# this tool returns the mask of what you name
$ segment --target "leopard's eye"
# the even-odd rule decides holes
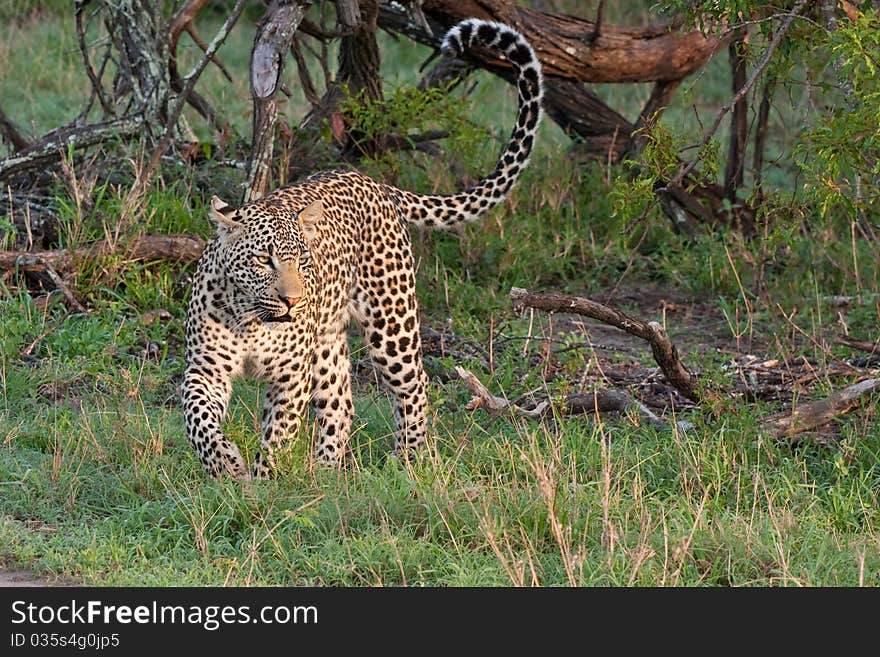
[[[302,268],[310,265],[311,261],[311,253],[306,250],[301,252],[299,260],[299,266]]]
[[[265,254],[259,254],[254,256],[254,261],[258,264],[267,267],[272,267],[272,256]]]

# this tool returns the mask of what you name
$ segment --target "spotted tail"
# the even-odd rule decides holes
[[[534,140],[541,119],[543,88],[541,65],[532,48],[522,35],[505,24],[474,19],[468,19],[460,22],[448,31],[443,40],[440,50],[447,56],[458,57],[474,46],[482,46],[504,56],[511,64],[516,73],[519,103],[516,121],[509,140],[492,172],[469,189],[453,195],[422,195],[402,190],[397,190],[407,221],[419,226],[446,229],[459,223],[477,218],[505,198],[528,163]]]

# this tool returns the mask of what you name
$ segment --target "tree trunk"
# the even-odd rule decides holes
[[[124,95],[130,96],[126,112],[138,112],[151,119],[147,124],[147,128],[155,127],[164,128],[167,122],[171,86],[168,66],[169,50],[167,27],[160,10],[152,0],[100,0],[105,16],[105,27],[121,58],[114,84],[118,103]]]
[[[736,195],[738,189],[743,185],[746,142],[748,128],[747,123],[748,103],[747,98],[744,94],[733,107],[731,118],[731,126],[729,148],[725,174],[725,192],[732,204],[737,202]],[[734,94],[745,85],[747,80],[746,61],[744,50],[747,46],[746,35],[742,34],[728,45],[732,74],[732,90]]]
[[[360,97],[368,102],[382,101],[380,69],[380,55],[376,37],[378,8],[378,0],[336,0],[339,27],[342,31],[350,33],[343,37],[340,44],[337,86],[346,88],[349,97]],[[352,131],[347,131],[342,144],[344,154],[360,157],[373,157],[383,149],[379,139],[366,142],[363,135]]]
[[[252,151],[249,172],[242,201],[247,202],[265,194],[272,186],[271,167],[277,119],[277,104],[275,99],[281,83],[284,66],[295,32],[305,13],[304,3],[284,3],[278,0],[274,0],[258,28],[251,57],[251,91],[254,105]]]

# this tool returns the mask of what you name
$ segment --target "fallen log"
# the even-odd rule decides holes
[[[137,237],[127,244],[113,243],[105,239],[90,246],[71,250],[42,250],[26,252],[0,250],[0,271],[9,271],[17,268],[22,271],[46,271],[46,265],[51,266],[59,274],[68,275],[76,272],[78,267],[86,260],[118,254],[130,261],[170,260],[182,262],[192,262],[199,258],[205,246],[204,240],[197,235],[185,234],[145,234]]]
[[[835,338],[835,344],[846,346],[857,350],[866,352],[873,355],[880,353],[880,341],[876,342],[862,341],[841,337]]]
[[[11,156],[0,160],[0,181],[5,181],[14,175],[28,171],[62,159],[72,149],[80,149],[112,140],[135,136],[143,132],[145,124],[144,117],[138,113],[120,118],[83,126],[77,126],[59,129],[51,132],[39,140],[16,152]]]
[[[408,11],[399,3],[383,1],[379,5],[378,25],[388,31],[402,34],[420,43],[438,48],[444,31],[462,19],[472,17],[504,22],[520,30],[532,44],[540,58],[545,76],[544,106],[549,117],[570,136],[579,140],[579,148],[586,156],[606,161],[618,162],[639,151],[642,140],[633,134],[663,109],[680,80],[704,65],[717,50],[724,48],[734,35],[731,30],[719,35],[707,35],[695,30],[678,30],[664,23],[635,28],[603,24],[599,34],[595,23],[573,15],[547,13],[515,6],[507,0],[483,0],[475,1],[427,0],[421,3],[418,12]],[[656,82],[654,92],[634,124],[606,104],[583,84],[604,82],[625,83]],[[516,80],[509,63],[479,49],[469,55],[469,61],[511,82]]]
[[[800,433],[819,427],[839,415],[845,414],[857,407],[865,396],[880,391],[880,379],[873,378],[864,380],[856,384],[832,393],[828,397],[799,405],[793,406],[790,410],[770,416],[764,420],[763,425],[774,438],[781,439],[794,436]]]
[[[598,24],[574,15],[544,12],[514,5],[511,0],[427,0],[405,3],[380,1],[378,25],[384,29],[437,48],[444,31],[463,18],[473,17],[508,23],[520,31],[529,40],[541,60],[545,85],[544,107],[548,116],[576,141],[578,154],[610,164],[633,158],[645,147],[647,130],[668,104],[683,79],[703,67],[715,53],[726,48],[738,33],[736,29],[723,29],[714,34],[676,24],[660,23],[639,27]],[[748,232],[753,228],[754,209],[741,199],[731,205],[729,191],[705,178],[689,165],[681,179],[658,181],[655,192],[662,210],[671,218],[676,229],[691,238],[703,231],[703,225],[734,225]],[[606,104],[583,83],[635,83],[654,82],[653,92],[633,122]],[[508,62],[478,49],[467,54],[468,62],[512,82],[516,79]]]

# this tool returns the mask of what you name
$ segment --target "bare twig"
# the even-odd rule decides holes
[[[872,354],[876,354],[880,353],[880,341],[875,342],[852,340],[847,338],[840,337],[835,339],[834,343],[845,346]]]
[[[83,23],[83,16],[85,8],[92,0],[78,0],[75,4],[75,17],[77,38],[79,47],[85,67],[87,75],[92,85],[92,89],[106,115],[109,117],[115,116],[115,112],[105,95],[101,80],[92,65],[85,39],[85,27]]]
[[[203,40],[191,22],[186,25],[186,30],[190,35],[193,40],[203,52],[207,52],[208,45]],[[219,58],[215,55],[210,60],[216,65],[223,75],[229,82],[233,82],[233,78]]]
[[[296,63],[303,93],[313,108],[318,107],[321,101],[320,97],[316,90],[308,69],[308,65],[302,53],[300,46],[300,41],[294,36],[291,45],[291,52]]]
[[[63,321],[57,321],[52,324],[35,338],[26,346],[20,350],[19,355],[21,357],[31,356],[35,348],[48,336],[60,327],[63,323]]]
[[[178,77],[177,68],[177,53],[180,36],[184,30],[187,30],[204,53],[208,49],[202,43],[200,38],[196,38],[190,30],[193,20],[210,0],[186,0],[175,13],[168,26],[169,38],[169,68],[173,78]],[[229,80],[228,74],[216,58],[212,57],[212,61],[226,74]]]

